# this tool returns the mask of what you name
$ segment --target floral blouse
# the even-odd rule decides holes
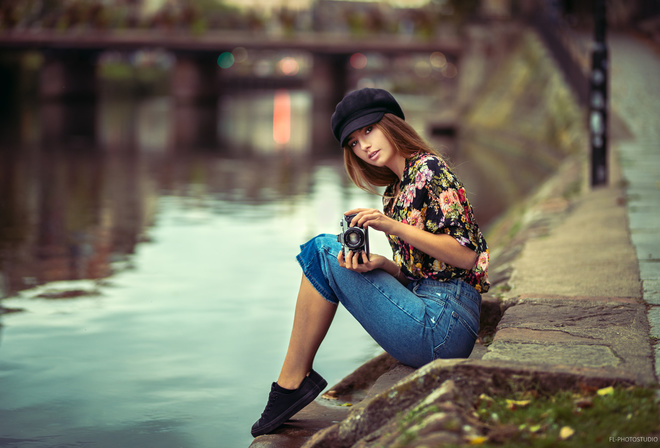
[[[432,154],[420,153],[407,159],[402,180],[394,182],[386,188],[383,200],[384,214],[396,220],[420,228],[435,234],[443,233],[454,237],[460,244],[473,250],[478,254],[478,260],[470,271],[449,265],[428,255],[393,235],[387,235],[394,254],[394,261],[400,266],[403,273],[411,280],[427,278],[443,281],[459,278],[471,285],[481,293],[487,292],[490,285],[487,272],[489,261],[489,254],[486,242],[474,218],[472,209],[466,196],[464,187],[442,159]],[[397,185],[399,183],[399,195],[394,197]]]

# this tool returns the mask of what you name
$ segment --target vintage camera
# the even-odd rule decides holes
[[[369,251],[368,228],[364,228],[356,226],[351,228],[350,223],[357,214],[352,214],[347,216],[344,216],[340,223],[341,232],[337,237],[338,242],[342,243],[344,255],[345,258],[349,251],[356,252],[364,251],[369,259]],[[358,262],[362,263],[362,257],[360,257]]]

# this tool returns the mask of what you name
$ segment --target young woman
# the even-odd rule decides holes
[[[393,251],[393,260],[380,255],[348,252],[346,258],[335,235],[319,235],[303,245],[297,258],[303,271],[290,342],[278,380],[272,386],[266,407],[261,417],[252,427],[253,437],[271,432],[316,398],[328,383],[312,368],[314,358],[340,303],[353,315],[385,351],[404,364],[419,367],[437,358],[468,357],[473,349],[479,328],[480,294],[488,290],[488,249],[461,184],[442,159],[405,121],[403,112],[393,96],[385,90],[366,88],[349,93],[337,106],[331,121],[333,132],[343,148],[346,171],[358,187],[376,193],[376,187],[387,186],[383,195],[384,212],[360,208],[348,211],[345,215],[356,214],[350,224],[385,232]]]

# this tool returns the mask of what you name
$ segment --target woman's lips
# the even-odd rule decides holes
[[[378,157],[380,150],[377,150],[373,152],[368,156],[370,160],[374,160]]]

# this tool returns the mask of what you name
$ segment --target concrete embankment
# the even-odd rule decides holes
[[[257,437],[251,447],[308,447],[438,446],[444,443],[467,443],[488,438],[487,428],[473,414],[473,401],[483,393],[494,395],[532,388],[546,392],[623,385],[651,386],[657,383],[646,295],[657,282],[641,283],[639,251],[631,239],[626,171],[620,168],[618,140],[636,138],[620,119],[612,119],[609,186],[591,189],[587,180],[588,159],[584,111],[567,121],[565,114],[578,109],[563,97],[569,93],[555,71],[545,84],[545,96],[539,96],[541,113],[530,107],[523,128],[545,132],[549,122],[536,120],[551,109],[554,142],[542,138],[540,143],[566,154],[553,173],[538,189],[505,214],[490,230],[492,291],[483,296],[481,338],[469,360],[437,360],[417,370],[401,365],[385,354],[368,362],[299,414],[275,434]],[[528,47],[539,43],[523,30],[524,41],[510,60],[503,61],[500,70],[511,71],[508,77],[517,77],[517,70],[530,71]],[[515,141],[530,144],[536,136],[511,130],[518,113],[515,103],[509,110],[509,119],[492,125],[493,134],[502,125]],[[518,84],[512,81],[507,87],[491,90],[485,104],[495,105],[497,95],[505,102]],[[469,110],[467,126],[486,126],[487,110]],[[548,60],[532,52],[537,64],[553,64]],[[413,434],[415,442],[411,446],[402,442]],[[529,73],[529,90],[534,84],[534,73]],[[424,419],[405,419],[411,415],[424,415]],[[492,76],[505,76],[499,71]]]

